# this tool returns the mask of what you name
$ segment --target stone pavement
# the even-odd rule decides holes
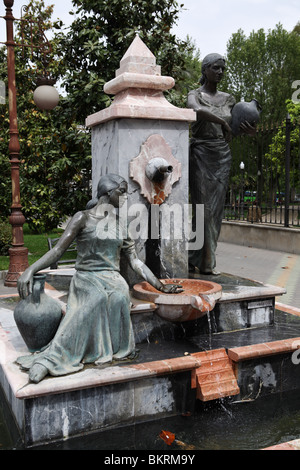
[[[293,307],[300,308],[300,255],[261,249],[259,248],[241,246],[229,243],[219,242],[217,250],[217,269],[222,272],[258,281],[276,286],[283,287],[287,290],[286,294],[277,299],[279,302]],[[13,294],[17,293],[16,288],[5,288],[3,279],[0,279],[0,295]]]
[[[15,288],[8,287],[4,286],[4,277],[3,278],[0,278],[0,297],[5,295],[13,295],[17,294],[17,289]],[[3,277],[4,275],[4,273],[3,272]]]
[[[219,242],[217,249],[217,268],[219,271],[247,278],[276,286],[283,287],[287,290],[287,293],[276,300],[281,303],[289,305],[293,307],[300,308],[300,257],[299,255],[251,247],[247,247],[223,242]]]

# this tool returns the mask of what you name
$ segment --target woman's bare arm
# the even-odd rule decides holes
[[[32,292],[33,275],[37,272],[46,268],[58,261],[74,240],[80,230],[84,226],[86,215],[82,212],[78,212],[73,217],[66,228],[64,232],[55,246],[27,269],[18,279],[18,291],[21,298],[24,298]]]
[[[131,252],[126,254],[128,262],[133,270],[146,281],[158,290],[164,293],[179,293],[183,291],[182,286],[175,284],[163,284],[152,272],[137,256],[135,252]]]

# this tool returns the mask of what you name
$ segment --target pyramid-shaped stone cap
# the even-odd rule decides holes
[[[104,89],[105,93],[110,94],[117,94],[129,88],[142,88],[153,89],[163,91],[170,89],[175,85],[174,78],[170,77],[161,76],[161,67],[156,65],[156,59],[153,54],[140,38],[138,35],[137,35],[120,62],[120,67],[116,72],[116,78],[105,84]]]
[[[137,34],[134,40],[123,57],[120,62],[120,68],[116,72],[116,77],[126,72],[133,73],[139,73],[153,75],[161,75],[161,67],[156,64],[156,59],[154,55],[140,38]]]
[[[93,127],[105,122],[121,118],[144,119],[157,119],[175,121],[185,121],[192,122],[196,120],[196,114],[194,110],[178,108],[171,104],[165,97],[163,92],[171,88],[176,84],[172,77],[162,76],[160,67],[156,65],[156,58],[140,38],[137,35],[120,62],[120,67],[116,72],[116,77],[104,85],[104,93],[116,95],[111,105],[107,108],[87,117],[86,124],[89,127]]]

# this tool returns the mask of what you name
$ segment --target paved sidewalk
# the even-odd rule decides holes
[[[219,242],[217,249],[217,269],[222,272],[228,273],[273,285],[283,287],[287,290],[286,294],[277,299],[277,301],[300,309],[300,257],[299,255],[236,245],[222,242]]]
[[[300,255],[296,255],[287,253],[242,246],[221,242],[219,241],[217,251],[217,269],[222,272],[227,273],[262,282],[276,286],[283,287],[287,290],[286,294],[277,299],[280,303],[289,305],[293,307],[300,308]],[[3,279],[0,279],[0,295],[16,294],[18,289],[5,287]]]

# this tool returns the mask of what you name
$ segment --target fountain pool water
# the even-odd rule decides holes
[[[300,396],[297,391],[274,396],[243,404],[236,404],[232,401],[225,400],[206,404],[198,403],[198,409],[190,416],[178,416],[104,431],[72,438],[66,441],[56,442],[43,446],[38,446],[33,449],[54,450],[96,450],[121,452],[125,455],[131,455],[124,452],[139,450],[166,452],[188,450],[192,453],[198,450],[255,450],[262,449],[299,438],[300,432]],[[21,441],[10,433],[8,427],[4,423],[0,407],[0,449],[6,450],[15,449],[22,449]],[[168,430],[175,434],[177,440],[184,444],[183,448],[176,441],[170,447],[158,436],[162,430]]]

